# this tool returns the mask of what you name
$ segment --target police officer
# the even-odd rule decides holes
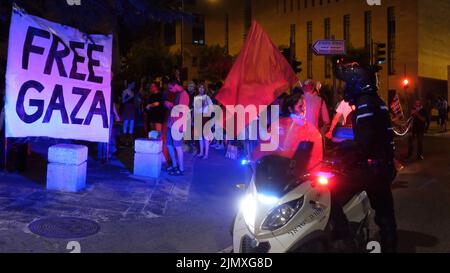
[[[394,164],[394,134],[391,122],[389,110],[378,94],[377,79],[376,73],[380,71],[378,67],[363,67],[356,63],[343,64],[342,61],[335,66],[336,77],[346,83],[344,94],[344,100],[356,108],[353,123],[356,145],[353,177],[368,194],[372,207],[376,211],[375,220],[380,229],[381,248],[383,252],[396,252],[397,242],[397,230],[391,185],[396,175],[396,170]]]

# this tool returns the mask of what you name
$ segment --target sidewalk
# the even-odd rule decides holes
[[[235,212],[235,195],[239,193],[234,189],[234,185],[242,182],[244,176],[236,161],[228,160],[220,153],[213,150],[209,161],[194,160],[190,154],[186,154],[186,171],[184,177],[171,177],[164,173],[159,179],[145,179],[133,176],[127,167],[132,161],[131,149],[124,152],[118,158],[125,157],[129,159],[126,163],[115,158],[105,166],[89,157],[88,161],[87,188],[79,193],[64,193],[45,190],[46,164],[45,144],[40,146],[40,154],[34,154],[29,171],[23,175],[0,172],[0,252],[68,252],[64,249],[70,240],[52,239],[41,237],[30,232],[28,225],[35,220],[47,217],[76,217],[96,221],[100,226],[100,233],[79,240],[86,252],[216,252],[229,246],[231,238],[228,233],[229,227]]]
[[[438,137],[443,137],[447,138],[450,137],[450,130],[449,130],[446,132],[441,132],[440,126],[434,121],[430,124],[430,127],[428,131],[425,135],[425,136]]]

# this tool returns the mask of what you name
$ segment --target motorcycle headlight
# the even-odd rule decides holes
[[[252,194],[247,194],[243,199],[241,202],[241,209],[244,219],[247,224],[248,225],[253,226],[255,222],[256,214],[256,205],[257,207],[256,201]]]
[[[302,207],[304,202],[304,197],[302,197],[279,206],[271,211],[262,226],[262,229],[272,231],[276,230],[282,227],[287,224]]]
[[[258,194],[255,196],[252,194],[248,194],[242,199],[241,204],[241,210],[243,214],[244,219],[249,226],[253,227],[255,222],[257,206],[259,202],[260,203],[263,204],[267,206],[271,206],[275,205],[278,201],[279,200],[277,197],[263,194]]]

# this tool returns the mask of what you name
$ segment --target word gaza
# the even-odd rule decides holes
[[[44,100],[36,99],[29,99],[28,105],[32,107],[36,107],[35,113],[27,113],[25,109],[25,98],[28,92],[33,89],[39,93],[43,92],[45,88],[40,82],[31,80],[24,83],[20,89],[16,105],[16,111],[20,119],[25,123],[30,124],[35,122],[44,116],[43,123],[50,123],[52,116],[55,111],[60,112],[61,118],[63,124],[90,125],[93,118],[96,115],[101,116],[103,123],[103,128],[108,129],[108,118],[105,98],[102,91],[96,91],[89,110],[85,119],[77,117],[80,110],[86,101],[92,90],[89,89],[74,87],[72,90],[72,95],[79,95],[79,100],[71,112],[69,121],[69,116],[66,108],[65,99],[63,93],[63,86],[56,84],[51,97],[49,105],[44,115]]]

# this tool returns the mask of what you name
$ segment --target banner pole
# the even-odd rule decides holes
[[[4,169],[6,172],[7,168],[7,154],[8,150],[7,152],[8,144],[8,138],[6,137],[6,133],[5,134],[4,149],[4,154],[2,155],[4,158]],[[6,132],[6,130],[4,131]]]
[[[109,142],[107,142],[106,145],[106,162],[108,165],[109,161]]]

